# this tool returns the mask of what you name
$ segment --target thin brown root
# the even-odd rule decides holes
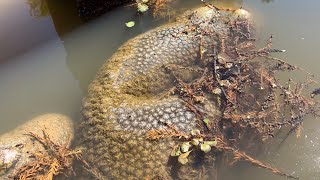
[[[147,130],[146,138],[150,140],[156,140],[170,138],[186,139],[189,139],[189,136],[184,133],[179,131],[175,126],[167,124],[165,124],[167,128],[165,129],[155,129],[148,131]]]
[[[14,174],[14,179],[24,180],[31,179],[41,179],[52,180],[56,176],[60,174],[71,175],[76,175],[72,167],[72,163],[74,159],[81,160],[82,158],[82,152],[79,150],[71,150],[66,147],[68,146],[61,146],[53,142],[45,131],[43,129],[43,137],[40,136],[31,132],[27,134],[42,144],[45,150],[44,152],[33,152],[31,156],[34,160],[26,165],[18,169]]]
[[[218,149],[223,151],[226,152],[231,152],[233,156],[233,161],[230,163],[233,164],[237,162],[242,161],[243,161],[251,163],[251,164],[259,167],[270,171],[275,174],[286,177],[287,178],[295,179],[299,179],[299,177],[293,176],[282,171],[258,160],[250,156],[244,152],[240,151],[228,146],[224,142],[220,140],[217,147]]]

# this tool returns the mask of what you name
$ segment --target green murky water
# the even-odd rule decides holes
[[[89,23],[83,24],[77,16],[75,7],[72,1],[52,0],[45,1],[41,0],[0,0],[0,115],[0,134],[8,131],[22,123],[39,115],[49,113],[59,113],[71,116],[75,121],[80,118],[79,112],[82,98],[86,92],[86,88],[98,69],[105,61],[123,42],[164,22],[165,20],[154,19],[151,14],[140,16],[136,14],[136,10],[130,6],[117,9]],[[274,47],[287,50],[279,56],[315,74],[318,80],[320,76],[319,66],[320,34],[319,12],[320,1],[316,0],[303,1],[299,0],[229,0],[219,3],[234,7],[243,7],[249,10],[257,23],[257,34],[258,42],[262,44],[266,41],[271,33],[274,37]],[[304,122],[304,129],[300,138],[296,139],[294,135],[290,136],[283,146],[271,152],[262,153],[258,158],[290,173],[297,175],[306,180],[320,180],[320,120],[310,117]],[[222,180],[253,180],[257,179],[264,180],[280,180],[285,179],[244,163],[231,168],[223,176]],[[196,0],[181,0],[174,4],[174,7],[181,10],[190,8],[200,3]],[[136,21],[136,26],[129,29],[123,24],[131,20]]]

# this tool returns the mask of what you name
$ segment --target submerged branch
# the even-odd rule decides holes
[[[305,90],[313,83],[318,83],[314,80],[310,79],[303,83],[292,85],[294,83],[290,79],[284,86],[278,81],[275,75],[277,71],[288,71],[299,70],[307,74],[312,78],[312,74],[302,68],[293,65],[281,59],[270,56],[271,52],[283,52],[283,50],[272,49],[272,35],[265,47],[255,50],[251,42],[253,40],[250,36],[250,23],[238,18],[233,23],[230,19],[230,37],[226,37],[218,33],[210,34],[219,43],[207,44],[203,41],[210,30],[203,30],[195,29],[196,34],[195,38],[200,38],[200,56],[195,67],[171,65],[164,67],[172,74],[176,84],[174,89],[170,89],[170,95],[177,95],[184,101],[187,108],[194,113],[200,122],[201,139],[219,139],[215,150],[232,153],[233,157],[233,163],[242,160],[270,171],[278,175],[289,178],[298,179],[298,177],[293,176],[277,169],[250,156],[245,151],[250,151],[252,146],[259,146],[268,140],[273,138],[280,131],[289,127],[288,135],[293,132],[302,125],[303,118],[308,114],[312,114],[316,115],[319,109],[318,103],[309,98],[304,95]],[[157,140],[165,138],[174,138],[181,141],[190,143],[194,137],[177,130],[173,124],[164,129],[151,130],[147,132],[147,139],[152,140]],[[189,71],[191,75],[195,72],[201,73],[200,77],[196,76],[191,82],[184,82],[177,72],[178,69],[184,69]],[[209,112],[201,111],[206,104],[205,100],[213,104],[220,104],[216,107],[221,111],[222,116],[217,116]],[[320,87],[311,93],[311,97],[314,97],[320,93]],[[206,6],[218,11],[219,9],[204,2]],[[187,162],[186,157],[184,157],[182,163]],[[244,151],[240,151],[237,147],[241,147]],[[265,61],[260,59],[265,57]]]
[[[54,143],[50,138],[47,133],[43,130],[43,137],[40,136],[31,132],[27,134],[37,141],[42,144],[45,150],[44,152],[34,152],[31,156],[34,160],[27,164],[17,170],[14,175],[14,179],[24,180],[31,179],[41,179],[52,180],[56,176],[60,174],[69,174],[76,175],[72,167],[72,162],[76,159],[84,162],[82,159],[82,152],[79,150],[71,150],[66,147],[69,145],[62,146]]]

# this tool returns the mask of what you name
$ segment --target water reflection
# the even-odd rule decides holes
[[[79,119],[79,112],[81,104],[82,93],[78,86],[78,82],[74,79],[65,64],[65,60],[66,54],[63,45],[59,39],[44,44],[40,47],[34,48],[30,51],[19,57],[10,59],[10,60],[0,66],[0,82],[1,86],[0,91],[0,100],[1,98],[0,109],[1,118],[0,123],[0,134],[8,131],[30,119],[39,115],[53,112],[63,114],[68,116],[75,120]]]
[[[76,120],[79,119],[79,110],[81,105],[82,93],[78,85],[78,81],[74,79],[72,74],[66,65],[66,53],[63,42],[59,38],[56,31],[60,32],[59,36],[65,33],[63,28],[71,26],[75,20],[63,21],[71,16],[66,14],[71,10],[66,11],[65,17],[61,16],[53,23],[51,15],[63,14],[62,7],[69,5],[69,1],[64,2],[56,0],[56,3],[60,2],[60,10],[52,8],[52,4],[46,4],[46,1],[12,0],[0,0],[0,82],[1,86],[0,91],[0,111],[1,117],[0,124],[0,133],[3,133],[40,114],[51,112],[61,113],[69,116]]]
[[[24,53],[30,50],[34,47],[38,46],[48,41],[57,37],[57,35],[50,16],[41,16],[44,15],[49,14],[46,8],[45,1],[41,1],[41,3],[37,1],[19,0],[0,0],[0,63],[7,61],[11,58],[15,57]],[[35,16],[31,16],[32,13]]]
[[[54,25],[57,32],[61,39],[67,33],[69,33],[83,24],[83,23],[78,15],[77,7],[76,4],[76,0],[70,0],[64,1],[66,0],[46,0],[46,3],[52,19]]]
[[[45,0],[27,0],[27,4],[28,4],[30,8],[29,12],[31,16],[35,17],[39,17],[48,16],[50,14],[48,8],[47,4]]]

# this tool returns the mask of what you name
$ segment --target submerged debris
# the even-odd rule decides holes
[[[182,143],[174,147],[171,156],[177,156],[180,164],[187,164],[189,154],[195,153],[197,148],[206,153],[210,151],[230,153],[234,156],[231,164],[238,161],[243,160],[282,176],[289,178],[299,179],[270,166],[248,155],[257,152],[269,141],[279,132],[285,130],[285,127],[289,127],[288,135],[296,129],[301,127],[303,119],[306,115],[317,115],[319,102],[307,97],[305,93],[310,84],[317,83],[313,80],[308,80],[303,83],[296,83],[290,79],[285,83],[280,83],[275,73],[283,71],[295,71],[299,70],[313,77],[312,74],[299,67],[290,64],[280,59],[273,57],[271,53],[285,51],[272,48],[272,36],[265,47],[258,49],[251,43],[256,40],[251,37],[251,24],[245,19],[240,18],[229,21],[230,31],[227,38],[217,32],[213,32],[209,29],[201,29],[197,27],[191,27],[191,31],[196,32],[195,39],[200,38],[200,42],[208,36],[215,36],[219,46],[208,43],[200,43],[199,61],[194,69],[190,71],[191,75],[196,69],[203,74],[190,82],[186,82],[176,73],[176,69],[191,69],[182,65],[172,65],[164,67],[175,77],[176,86],[173,92],[181,98],[189,109],[198,117],[200,130],[186,134],[178,131],[173,124],[166,124],[168,129],[151,130],[147,132],[147,139],[156,140],[167,138],[175,138]],[[206,100],[220,104],[222,114],[220,118],[212,118],[216,116],[200,110]],[[316,89],[311,93],[311,97],[320,94],[320,89]],[[219,11],[215,6],[205,3],[209,7]]]
[[[75,173],[72,167],[72,162],[76,159],[82,161],[82,152],[79,150],[73,150],[67,149],[68,145],[61,146],[54,143],[45,131],[41,131],[43,132],[43,137],[40,136],[31,132],[27,134],[42,144],[45,148],[45,152],[36,152],[31,155],[35,160],[22,167],[17,170],[14,174],[13,178],[21,180],[34,179],[41,179],[52,180],[56,176],[60,174],[69,175],[74,175]]]

